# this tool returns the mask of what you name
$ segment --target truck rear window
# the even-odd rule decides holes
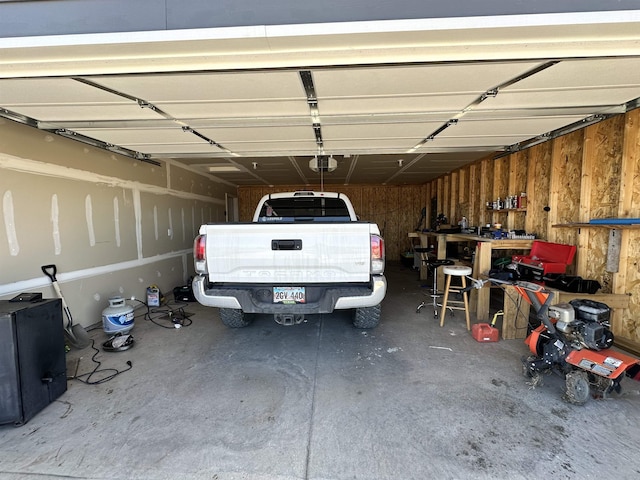
[[[271,199],[265,202],[261,209],[258,222],[284,222],[307,221],[322,221],[326,222],[337,221],[350,221],[349,211],[343,200],[339,198],[315,197],[288,197],[290,198]]]

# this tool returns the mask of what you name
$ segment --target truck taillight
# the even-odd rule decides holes
[[[193,251],[194,257],[194,266],[196,273],[200,274],[204,274],[207,270],[206,259],[206,235],[199,235],[195,238],[194,243]]]
[[[377,235],[371,235],[371,270],[373,274],[380,274],[384,272],[385,264],[385,255],[384,242],[383,238]]]

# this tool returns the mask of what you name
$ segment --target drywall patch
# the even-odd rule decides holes
[[[186,240],[186,236],[185,219],[185,212],[183,207],[181,210],[181,214],[182,234],[182,238],[183,244]]]
[[[194,237],[196,236],[195,211],[195,206],[192,206],[192,216],[191,214],[192,220],[192,233]],[[198,231],[199,233],[199,230]]]
[[[173,230],[172,211],[172,210],[170,207],[168,210],[168,218],[169,224],[168,235],[173,241],[174,235]]]
[[[91,196],[92,195],[88,194],[85,199],[85,211],[87,227],[89,238],[89,243],[91,247],[95,246],[96,241],[95,240],[95,233],[93,220],[92,201]]]
[[[5,228],[10,254],[13,256],[17,256],[20,250],[16,231],[14,215],[14,207],[12,193],[9,189],[3,196],[3,208]]]
[[[136,237],[137,247],[138,259],[143,259],[142,244],[142,212],[140,190],[134,188],[133,193],[133,197],[135,218],[136,232]]]
[[[113,200],[114,218],[115,234],[115,238],[117,247],[121,247],[121,237],[120,233],[119,214],[119,200],[116,195]]]
[[[59,210],[58,199],[57,194],[53,194],[51,201],[51,213],[52,233],[54,245],[54,255],[61,255],[61,242],[59,224]]]
[[[158,210],[156,205],[154,205],[153,211],[154,225],[154,230],[155,238],[156,242],[159,238],[158,223]]]

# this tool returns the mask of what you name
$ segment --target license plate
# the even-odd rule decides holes
[[[305,287],[273,287],[273,303],[294,304],[305,303]]]

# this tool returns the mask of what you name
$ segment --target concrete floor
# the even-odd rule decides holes
[[[189,303],[192,326],[167,330],[138,317],[133,333],[137,345],[123,353],[99,352],[103,368],[123,369],[130,360],[134,368],[101,385],[86,385],[70,379],[67,392],[21,427],[0,426],[0,480],[64,478],[76,479],[313,480],[506,479],[637,479],[640,475],[640,383],[624,380],[622,397],[589,401],[584,407],[567,404],[561,398],[563,380],[554,375],[545,378],[544,385],[531,390],[522,376],[520,358],[527,353],[522,340],[477,343],[467,331],[460,311],[440,329],[428,308],[416,313],[418,302],[427,298],[415,271],[392,263],[387,270],[390,289],[384,302],[381,326],[371,331],[353,330],[345,313],[317,316],[296,327],[281,327],[265,316],[246,329],[230,330],[221,324],[216,310]],[[79,374],[92,371],[91,348],[68,353],[68,374],[73,373],[80,355]],[[91,332],[99,346],[107,337],[99,328]]]

